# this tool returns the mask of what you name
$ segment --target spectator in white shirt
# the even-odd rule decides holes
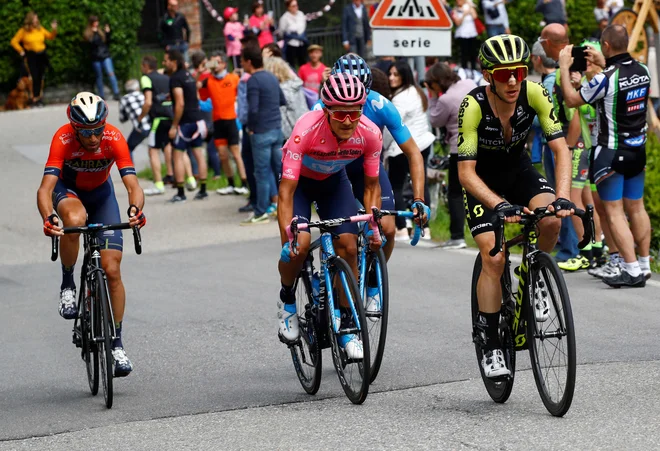
[[[456,7],[450,12],[456,28],[454,32],[454,36],[458,44],[460,53],[460,63],[463,68],[467,69],[469,65],[471,70],[476,70],[476,61],[479,48],[477,40],[478,34],[476,29],[475,20],[477,17],[477,12],[473,3],[469,0],[456,0]]]
[[[280,18],[278,32],[283,37],[285,44],[285,51],[286,59],[290,66],[294,68],[301,66],[307,62],[307,52],[306,50],[308,42],[305,34],[307,22],[305,15],[299,9],[298,0],[286,0],[285,3],[287,10]]]
[[[482,0],[486,29],[489,38],[490,37],[502,34],[510,34],[509,21],[505,0]]]
[[[131,153],[142,141],[148,137],[151,126],[148,117],[144,117],[141,121],[138,120],[141,114],[144,103],[144,95],[140,90],[140,84],[138,80],[130,79],[125,84],[125,89],[128,93],[121,98],[119,104],[119,120],[123,123],[130,120],[134,128],[127,139],[128,146]]]

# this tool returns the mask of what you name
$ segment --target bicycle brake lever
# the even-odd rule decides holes
[[[51,246],[52,244],[51,251],[51,261],[55,262],[56,261],[58,257],[59,239],[57,236],[51,236]]]

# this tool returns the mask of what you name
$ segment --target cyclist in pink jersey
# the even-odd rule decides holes
[[[382,134],[375,124],[362,115],[362,108],[366,100],[366,89],[356,76],[340,72],[327,79],[321,90],[321,97],[325,105],[323,110],[309,112],[299,119],[283,149],[282,176],[279,189],[278,218],[283,246],[288,249],[287,227],[295,215],[304,222],[311,216],[311,203],[315,203],[317,213],[323,220],[357,215],[357,205],[345,169],[346,165],[364,155],[365,187],[363,205],[381,207],[381,196],[379,180],[380,156],[382,145]],[[311,239],[310,233],[301,232],[299,236],[297,254],[289,251],[289,261],[279,261],[282,286],[278,305],[279,331],[280,338],[286,342],[296,341],[299,334],[293,285],[307,255]],[[357,275],[357,226],[353,224],[344,224],[334,229],[340,238],[334,242],[337,254],[347,261]],[[345,335],[342,344],[351,358],[362,358],[362,344],[356,335]],[[380,240],[373,239],[371,245],[377,250],[380,246]],[[339,309],[347,306],[342,298]]]

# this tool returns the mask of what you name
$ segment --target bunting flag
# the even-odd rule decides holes
[[[329,0],[327,5],[324,6],[321,10],[314,12],[305,14],[306,20],[311,21],[321,17],[326,13],[330,11],[336,0]],[[209,0],[202,0],[203,3],[206,9],[213,18],[220,23],[224,22],[224,19],[221,13],[217,12]]]

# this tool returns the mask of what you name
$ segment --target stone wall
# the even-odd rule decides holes
[[[201,15],[202,13],[199,0],[179,0],[179,12],[185,15],[191,30],[190,43],[190,50],[196,50],[201,48],[202,36],[202,32]]]

